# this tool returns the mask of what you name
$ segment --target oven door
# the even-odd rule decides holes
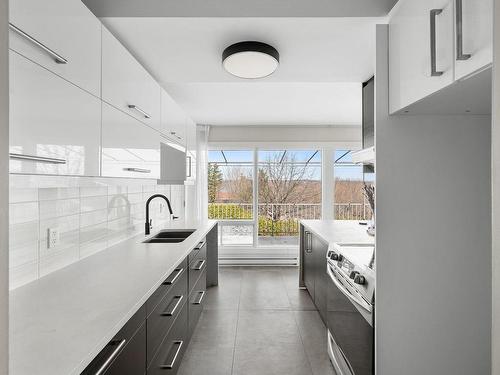
[[[374,375],[374,340],[373,317],[373,306],[362,299],[353,289],[342,274],[336,270],[335,265],[327,264],[327,271],[330,282],[328,289],[327,308],[327,318],[329,334],[328,343],[329,354],[338,375]]]

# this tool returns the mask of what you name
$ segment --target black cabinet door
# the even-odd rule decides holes
[[[312,249],[313,247],[315,285],[314,294],[314,301],[317,308],[323,321],[326,325],[327,313],[327,299],[328,277],[326,270],[327,261],[326,256],[328,249],[328,245],[326,244],[315,235],[312,235]]]
[[[316,274],[315,266],[315,262],[312,243],[312,233],[306,230],[305,229],[304,234],[302,239],[303,243],[303,275],[304,283],[312,299],[314,300],[315,292],[315,272]]]

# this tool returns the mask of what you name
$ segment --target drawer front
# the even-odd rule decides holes
[[[172,287],[167,294],[161,301],[147,319],[147,363],[149,364],[153,358],[159,346],[171,328],[178,315],[179,315],[188,298],[187,287],[188,272],[183,272],[176,283]]]
[[[169,276],[157,289],[146,302],[147,315],[149,316],[172,288],[178,282],[180,282],[180,277],[184,274],[188,273],[186,260],[184,260]]]
[[[16,28],[11,28],[9,38],[10,48],[25,56],[94,95],[100,98],[101,62],[101,23],[80,0],[53,0],[49,1],[29,0],[10,1],[9,20]],[[67,63],[62,63],[53,53],[67,60]],[[81,110],[75,113],[85,113]],[[60,104],[58,108],[64,108]]]
[[[199,251],[196,255],[193,261],[191,261],[189,268],[189,291],[191,292],[193,289],[202,273],[206,270],[206,243]]]
[[[200,277],[193,290],[190,294],[189,305],[189,321],[188,332],[190,338],[192,335],[200,317],[201,313],[203,310],[203,302],[206,292],[206,268]]]
[[[102,31],[102,99],[122,111],[134,117],[140,121],[159,131],[161,130],[160,125],[160,86],[115,37],[103,26]]]
[[[160,133],[130,116],[106,103],[102,103],[102,176],[109,177],[148,178],[152,178],[156,179],[160,177]]]
[[[161,345],[154,359],[148,368],[147,373],[149,375],[169,375],[176,374],[187,346],[188,312],[188,304],[186,303],[177,318],[171,330]]]
[[[10,160],[10,173],[16,173],[95,176],[99,174],[99,160],[101,117],[101,101],[95,97],[13,51],[10,51],[10,112],[9,139],[10,153],[17,154],[16,159]],[[52,158],[48,160],[39,158]]]
[[[146,368],[146,338],[145,307],[142,307],[127,323],[114,338],[97,356],[87,368],[82,373],[82,375],[94,375],[98,373],[109,375],[134,375],[143,374]]]

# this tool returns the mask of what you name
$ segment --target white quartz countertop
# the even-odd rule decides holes
[[[367,225],[359,225],[359,221],[343,220],[301,220],[301,224],[320,237],[331,246],[335,243],[351,243],[374,244],[374,237],[370,236],[366,233]]]
[[[183,221],[176,221],[164,229],[195,229],[196,231],[182,243],[172,244],[144,244],[145,235],[139,235],[24,286],[10,292],[10,375],[62,375],[79,374],[115,335],[208,232],[215,226],[216,221],[195,222]]]

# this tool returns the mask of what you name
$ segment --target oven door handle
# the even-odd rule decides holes
[[[330,265],[327,265],[327,272],[330,278],[338,289],[350,300],[357,305],[358,305],[369,313],[371,314],[372,312],[372,306],[364,300],[353,295],[338,281],[332,270]]]

